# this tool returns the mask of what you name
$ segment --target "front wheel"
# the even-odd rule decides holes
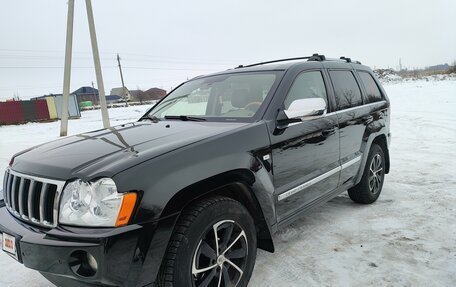
[[[355,202],[359,203],[368,204],[375,202],[378,198],[381,192],[383,185],[385,173],[385,158],[383,150],[380,146],[376,144],[372,144],[368,157],[361,181],[357,185],[352,188],[348,190],[349,197]]]
[[[256,257],[256,235],[254,221],[245,207],[240,203],[232,199],[224,197],[215,197],[201,201],[184,210],[176,226],[156,282],[156,286],[190,286],[194,287],[217,286],[246,286],[252,273]]]

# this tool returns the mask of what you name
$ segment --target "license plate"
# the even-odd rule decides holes
[[[16,241],[15,237],[5,233],[3,233],[2,240],[2,247],[3,251],[7,252],[15,258],[17,259]]]

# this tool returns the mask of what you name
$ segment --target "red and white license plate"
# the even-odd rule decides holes
[[[7,252],[15,258],[17,258],[16,241],[15,237],[5,233],[1,234],[3,235],[1,240],[2,242],[2,247],[3,251]]]

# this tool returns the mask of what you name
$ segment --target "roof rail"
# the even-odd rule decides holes
[[[362,64],[361,63],[360,61],[352,61],[352,59],[350,58],[344,57],[346,56],[341,56],[340,59],[343,60],[344,60],[348,63]]]
[[[270,61],[262,62],[246,65],[240,65],[235,69],[242,68],[252,67],[254,66],[263,65],[273,63],[288,61],[299,60],[318,61],[322,61],[326,60],[326,57],[324,55],[320,55],[317,53],[316,53],[311,56],[301,57],[288,58],[275,60]]]
[[[313,54],[311,57],[309,57],[308,61],[325,61],[326,59],[327,58],[323,55],[319,55],[318,53]]]
[[[326,58],[325,55],[321,55],[317,53],[316,53],[311,56],[289,58],[274,60],[262,62],[246,65],[240,65],[235,68],[235,69],[251,67],[268,64],[289,61],[297,60],[318,61],[345,61],[346,63],[350,63],[361,64],[361,62],[359,61],[355,61],[350,58],[343,56],[342,55],[339,59],[335,58]]]

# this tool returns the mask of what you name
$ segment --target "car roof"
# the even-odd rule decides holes
[[[241,65],[232,69],[195,77],[192,79],[205,78],[203,77],[235,73],[252,72],[271,71],[285,71],[291,69],[313,69],[317,68],[338,69],[353,69],[371,71],[370,67],[363,65],[357,61],[353,61],[348,58],[342,57],[338,59],[327,58],[323,55],[313,54],[323,58],[317,60],[308,58],[312,57],[303,57],[282,59],[254,64],[244,66]]]

